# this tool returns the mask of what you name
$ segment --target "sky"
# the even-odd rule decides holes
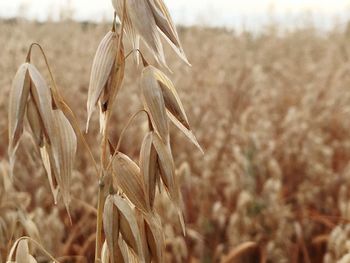
[[[317,26],[324,27],[330,27],[336,22],[343,23],[350,18],[350,0],[243,0],[164,0],[168,7],[176,23],[185,25],[202,24],[213,26],[240,27],[255,28],[272,21],[286,25],[284,26],[302,24],[306,18],[313,21]],[[14,17],[19,14],[28,18],[43,21],[48,19],[53,20],[58,20],[60,16],[60,11],[70,5],[73,16],[76,20],[82,20],[103,21],[112,17],[112,9],[111,0],[0,0],[0,17]]]

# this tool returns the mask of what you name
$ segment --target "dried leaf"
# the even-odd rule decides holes
[[[169,138],[169,128],[164,99],[161,88],[154,74],[156,69],[152,66],[148,66],[143,69],[141,77],[141,85],[142,93],[144,104],[145,109],[149,112],[152,123],[153,126],[164,142],[168,142]]]
[[[140,154],[140,168],[144,183],[146,195],[152,208],[154,203],[156,189],[157,177],[157,166],[158,168],[157,159],[157,153],[152,143],[152,134],[150,131],[145,137],[142,144]]]
[[[149,202],[147,200],[140,172],[140,170],[136,163],[131,160],[128,156],[120,152],[119,152],[114,159],[113,166],[115,173],[115,177],[117,185],[134,205],[146,213],[151,210]]]

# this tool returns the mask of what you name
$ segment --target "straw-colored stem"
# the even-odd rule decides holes
[[[109,162],[107,168],[106,166],[106,171],[108,172],[114,159],[118,152],[123,138],[125,133],[127,129],[138,115],[143,112],[147,114],[149,124],[151,123],[150,120],[149,114],[146,110],[142,109],[133,114],[129,119],[127,123],[124,127],[119,137],[117,145],[115,148],[111,158]]]
[[[102,231],[103,219],[104,199],[104,191],[105,185],[103,176],[99,179],[98,198],[97,214],[96,231],[96,235],[95,254],[95,263],[100,262],[102,245]]]
[[[96,232],[95,257],[95,263],[100,262],[101,255],[102,241],[102,233],[103,213],[105,197],[104,192],[105,194],[105,186],[104,177],[108,163],[107,153],[108,143],[108,138],[109,124],[112,110],[113,102],[112,100],[108,106],[108,109],[106,113],[106,125],[102,136],[101,151],[101,165],[102,169],[101,170],[99,182],[98,197],[97,217]],[[121,30],[118,43],[116,58],[116,64],[115,71],[113,76],[112,83],[116,82],[116,76],[119,69],[119,58],[122,44],[122,40],[126,13],[126,0],[123,0],[123,13],[121,23]],[[114,97],[112,93],[112,99]]]

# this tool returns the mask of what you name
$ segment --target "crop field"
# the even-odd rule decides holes
[[[306,262],[343,263],[350,262],[350,30],[336,30],[323,34],[312,26],[278,34],[278,27],[272,26],[257,34],[239,33],[218,28],[178,27],[178,33],[191,67],[182,62],[171,48],[163,43],[168,65],[172,72],[162,69],[176,87],[192,129],[203,150],[204,154],[174,125],[169,125],[172,151],[182,198],[182,208],[186,229],[186,236],[182,231],[177,208],[169,200],[165,187],[157,187],[154,208],[159,216],[165,240],[163,262],[179,263],[284,262]],[[31,255],[39,262],[50,262],[49,254],[60,262],[93,262],[95,254],[96,222],[99,185],[91,158],[83,144],[79,139],[69,187],[71,197],[69,215],[60,195],[56,206],[39,151],[26,119],[24,130],[16,155],[12,177],[8,153],[9,138],[8,133],[9,99],[12,82],[20,65],[25,62],[29,46],[33,42],[39,43],[44,49],[59,92],[76,116],[78,123],[95,160],[100,161],[101,141],[98,114],[93,114],[86,134],[87,104],[92,66],[96,50],[101,40],[111,28],[110,23],[102,24],[67,22],[34,23],[23,20],[1,20],[0,28],[0,262],[5,262],[15,241],[22,236],[28,236],[39,243],[28,242]],[[140,79],[141,65],[137,66],[132,55],[126,59],[124,78],[114,104],[109,126],[110,145],[116,145],[128,120],[134,113],[143,108],[141,95],[142,83]],[[136,117],[123,136],[119,149],[137,163],[143,139],[148,130],[147,118],[141,115]],[[32,61],[50,85],[50,76],[38,48],[32,48]],[[154,58],[146,49],[143,55],[154,65]],[[124,42],[125,55],[132,49],[129,41]],[[21,245],[17,249],[17,256],[26,249]],[[101,238],[108,238],[108,232],[104,232]],[[131,242],[132,253],[137,254]]]

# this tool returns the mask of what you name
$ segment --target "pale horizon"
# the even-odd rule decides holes
[[[345,24],[350,18],[350,1],[340,0],[335,1],[289,0],[278,1],[266,0],[247,0],[243,2],[235,0],[176,0],[178,1],[165,0],[176,23],[184,25],[191,25],[222,26],[232,28],[258,29],[270,22],[274,22],[288,28],[298,26],[306,22],[302,20],[305,19],[321,28],[328,28],[333,27],[337,24]],[[49,20],[58,21],[63,10],[71,10],[72,18],[79,21],[93,21],[97,22],[110,20],[112,16],[112,6],[110,0],[88,0],[10,0],[0,0],[0,18],[24,17],[32,20],[45,21]]]

